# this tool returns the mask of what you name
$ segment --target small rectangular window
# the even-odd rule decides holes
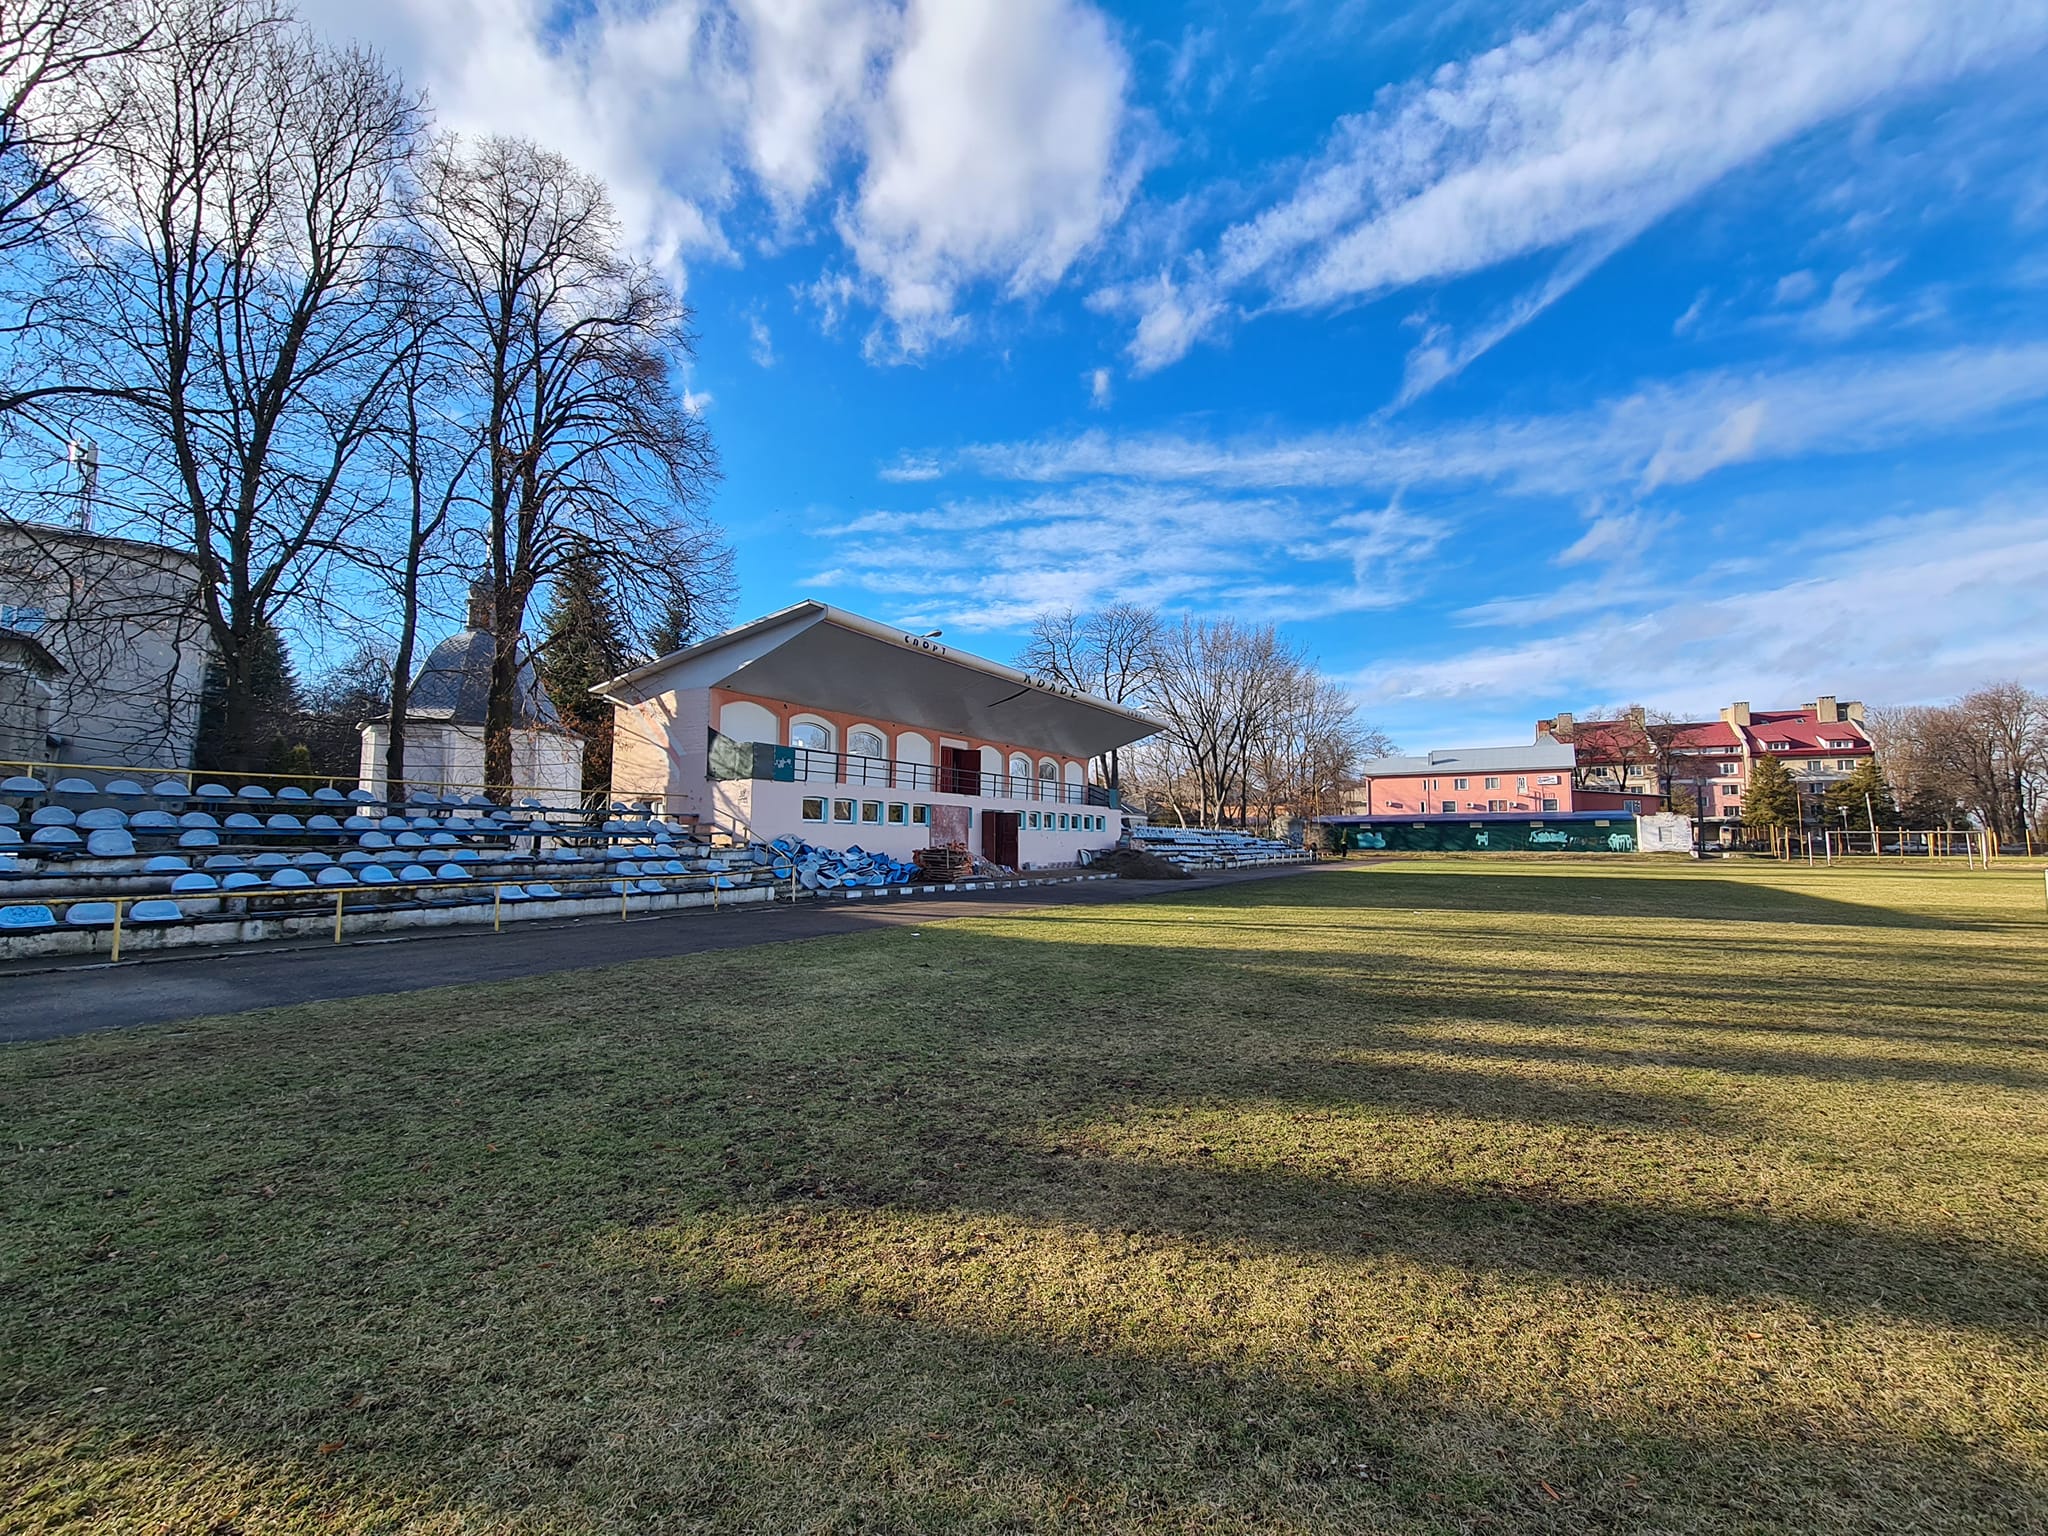
[[[855,818],[855,802],[850,799],[834,799],[832,803],[833,817],[834,822],[852,822]]]
[[[1487,776],[1485,779],[1485,788],[1491,790],[1500,788],[1500,780],[1499,776]]]
[[[1558,799],[1545,797],[1541,803],[1541,808],[1547,813],[1554,813],[1558,811],[1559,803]]]
[[[1441,801],[1441,814],[1454,814],[1456,811],[1456,802],[1449,800]]]
[[[803,821],[824,822],[826,818],[826,803],[823,797],[805,797],[801,804],[801,814]]]
[[[1466,778],[1456,778],[1453,782],[1454,790],[1461,791],[1469,789],[1469,780]]]
[[[907,823],[908,806],[902,803],[891,803],[887,806],[886,819],[890,825],[903,825]]]
[[[1631,814],[1639,814],[1641,807],[1640,802],[1636,800],[1626,800],[1624,803],[1624,809]]]
[[[917,804],[912,807],[912,823],[916,825],[929,825],[931,821],[931,807],[927,804]]]
[[[861,806],[861,814],[860,818],[863,823],[878,824],[882,823],[882,802],[876,801],[862,801]]]

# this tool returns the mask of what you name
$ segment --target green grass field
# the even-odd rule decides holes
[[[1414,861],[1119,906],[960,922],[481,987],[311,1007],[1,1052],[0,1313],[9,1437],[0,1466],[0,1529],[16,1532],[1301,1531],[2039,1532],[2048,1529],[2048,944],[2040,872]]]

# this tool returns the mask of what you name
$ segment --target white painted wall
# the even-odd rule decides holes
[[[1070,820],[1082,816],[1102,818],[1104,830],[1059,829],[1055,809],[1052,828],[1030,829],[1029,812],[1037,811],[1042,821],[1048,814],[1040,802],[1022,799],[989,800],[945,794],[888,790],[864,786],[744,781],[713,784],[714,799],[723,824],[736,829],[747,829],[763,840],[792,835],[819,846],[843,850],[854,845],[907,860],[916,849],[929,846],[928,828],[922,825],[804,820],[801,803],[807,798],[826,798],[828,818],[832,813],[831,800],[854,800],[856,818],[862,801],[879,801],[885,809],[889,803],[968,805],[974,813],[969,846],[979,853],[980,813],[991,808],[1025,813],[1026,825],[1019,830],[1019,860],[1028,868],[1061,867],[1078,863],[1080,852],[1113,846],[1120,829],[1121,814],[1104,807],[1064,808]]]

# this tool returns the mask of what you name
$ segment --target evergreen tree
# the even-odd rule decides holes
[[[704,628],[702,606],[696,595],[686,589],[676,587],[669,595],[655,624],[648,634],[648,645],[653,657],[666,656],[691,644],[703,637],[700,631]]]
[[[1799,822],[1797,786],[1782,762],[1766,753],[1757,757],[1752,766],[1744,796],[1743,821],[1748,826],[1771,829],[1793,826]]]
[[[201,769],[231,770],[235,764],[262,763],[266,771],[275,770],[290,748],[285,735],[295,727],[299,706],[299,685],[281,634],[275,626],[265,622],[248,644],[244,707],[238,716],[240,739],[231,739],[238,731],[230,722],[225,674],[219,667],[209,668],[203,685],[196,760]]]
[[[1830,786],[1824,794],[1824,809],[1831,825],[1840,825],[1845,808],[1849,813],[1848,824],[1858,830],[1869,831],[1869,816],[1874,812],[1881,827],[1898,819],[1891,790],[1875,758],[1865,758],[1847,779]]]
[[[589,693],[590,688],[627,670],[632,665],[603,568],[596,559],[585,555],[569,562],[552,583],[552,599],[544,619],[544,638],[536,656],[536,671],[565,726],[584,738],[583,787],[586,792],[610,786],[613,734],[613,705]]]

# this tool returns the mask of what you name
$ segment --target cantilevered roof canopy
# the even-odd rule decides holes
[[[1083,757],[1095,756],[1154,734],[1159,723],[1135,711],[1086,694],[1035,681],[1012,668],[818,602],[804,602],[646,664],[591,690],[616,702],[634,703],[664,691],[719,686],[797,704]]]

